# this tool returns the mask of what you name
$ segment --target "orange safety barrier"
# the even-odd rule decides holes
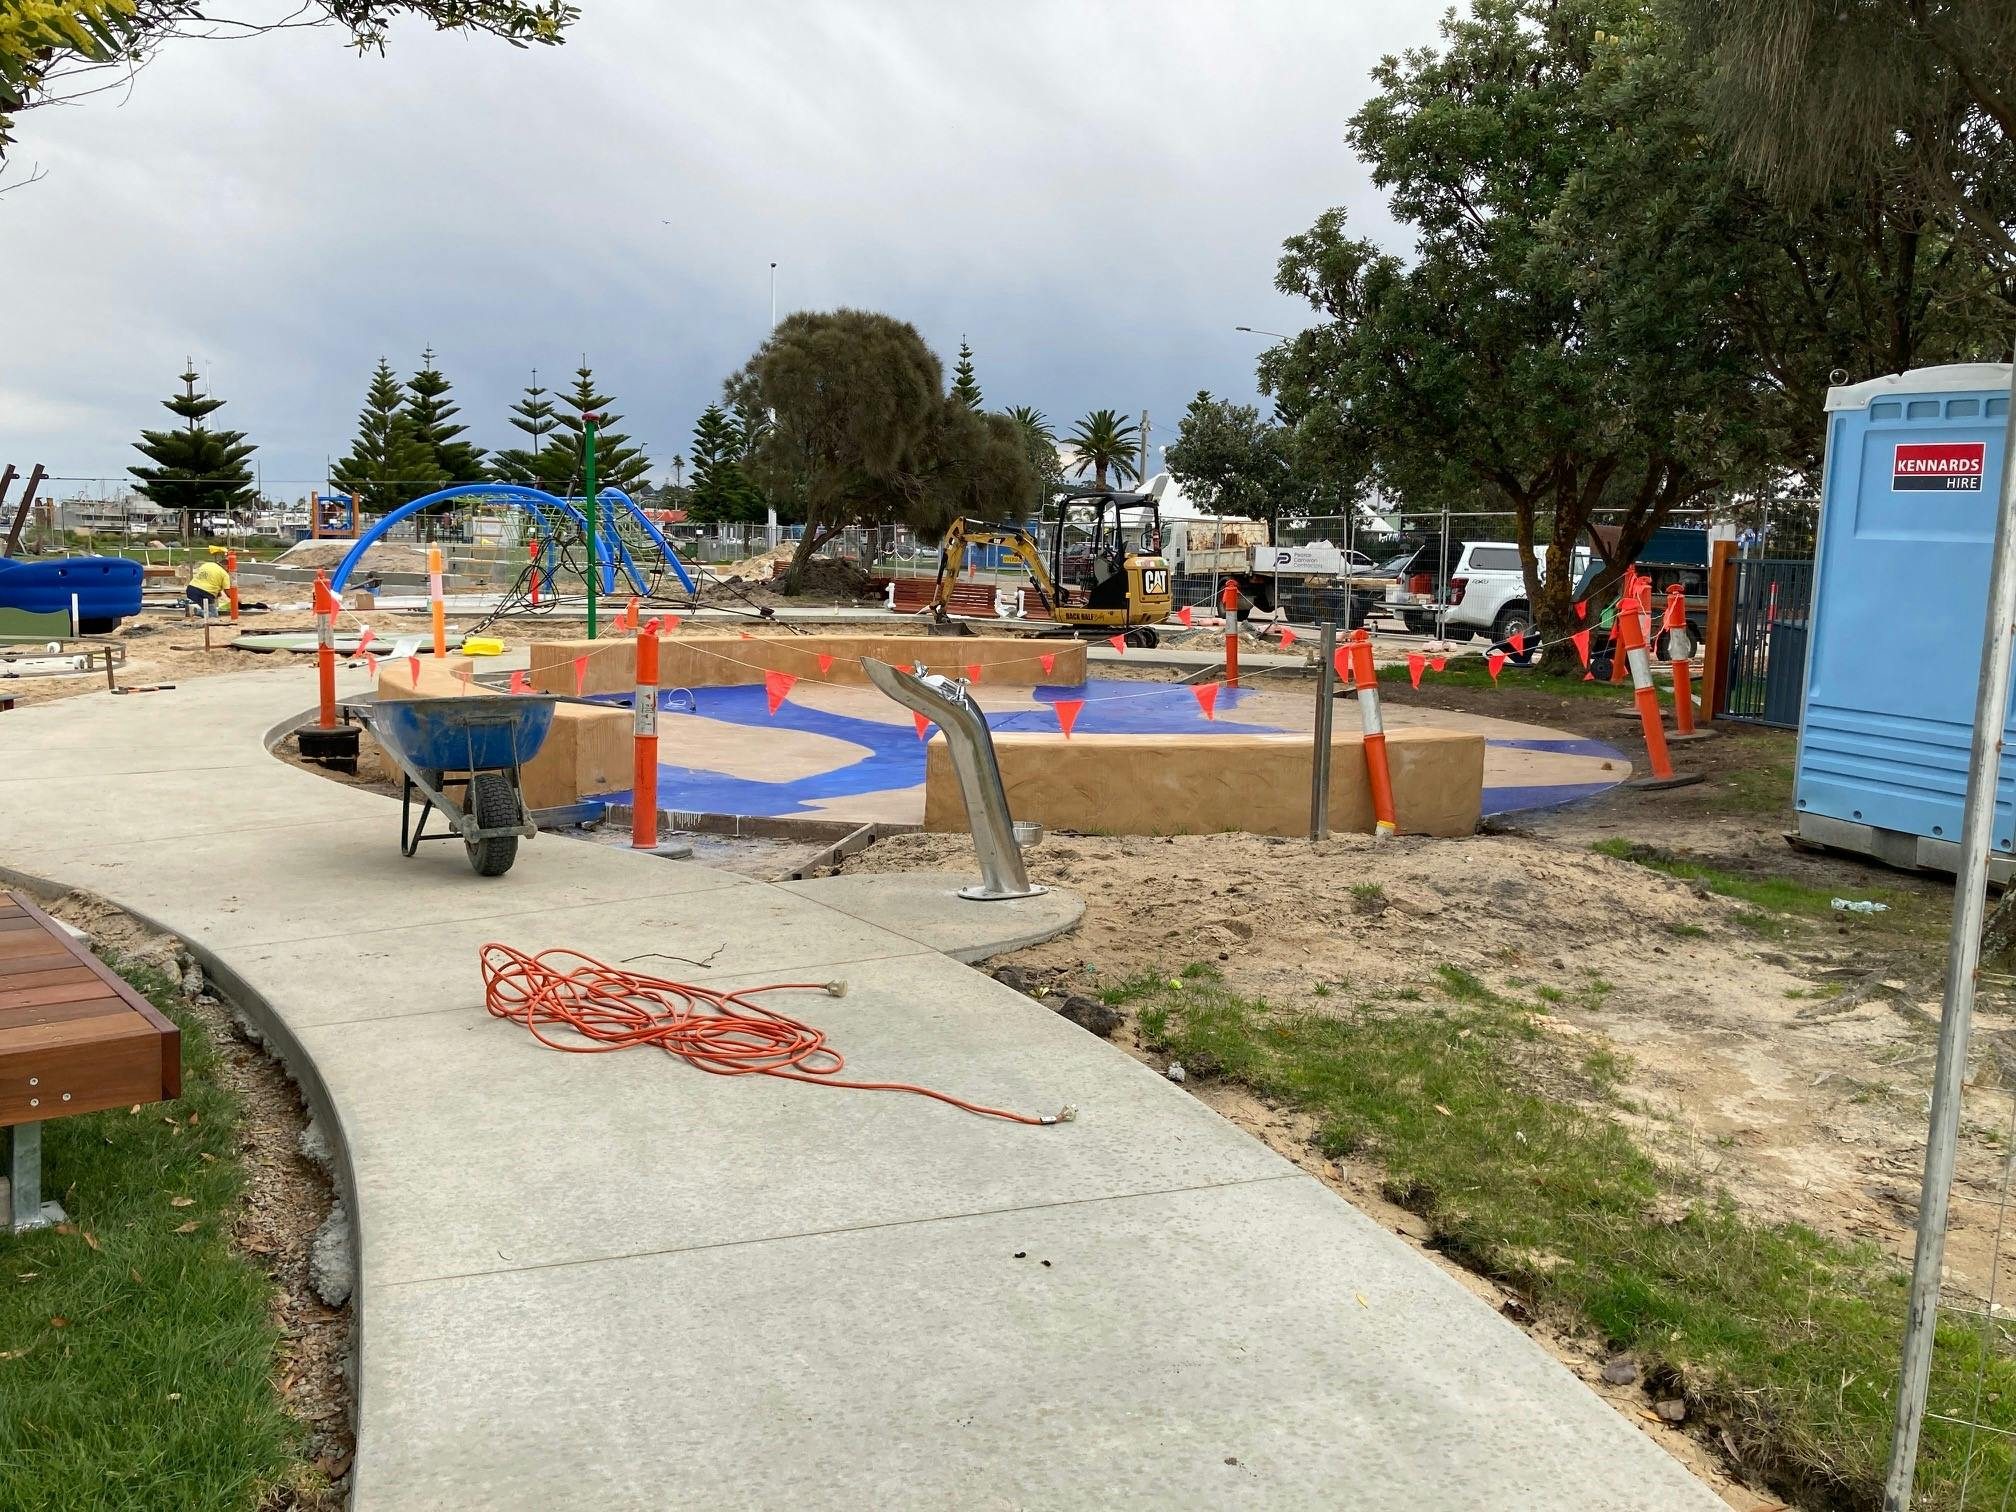
[[[657,788],[659,640],[656,628],[645,628],[636,638],[636,685],[634,699],[634,739],[632,805],[632,848],[653,849],[657,844]]]
[[[1239,592],[1236,582],[1228,579],[1222,587],[1220,599],[1225,619],[1225,685],[1235,689],[1239,686],[1238,676]]]
[[[1678,786],[1700,781],[1700,774],[1676,775],[1672,766],[1663,728],[1662,717],[1651,675],[1650,661],[1641,616],[1627,605],[1621,605],[1615,621],[1615,630],[1632,678],[1635,698],[1652,773],[1650,778],[1632,780],[1629,785],[1642,788]]]
[[[240,619],[240,592],[237,582],[237,553],[236,548],[226,551],[225,562],[225,569],[230,579],[227,589],[229,608],[229,618],[235,625]]]
[[[340,606],[328,583],[326,572],[318,571],[313,590],[313,598],[316,621],[319,695],[318,728],[333,729],[337,725],[335,692],[336,660],[334,638],[335,617]]]
[[[540,544],[537,540],[528,541],[528,550],[531,567],[530,590],[530,606],[535,609],[541,607],[541,574],[539,570]]]
[[[1388,838],[1397,834],[1397,819],[1370,631],[1362,628],[1353,632],[1349,644],[1353,677],[1355,683],[1377,838]]]
[[[439,545],[430,545],[428,549],[429,591],[433,646],[433,655],[438,658],[446,656],[444,591],[443,586],[443,559]]]
[[[1705,738],[1715,732],[1696,729],[1691,667],[1694,646],[1687,629],[1685,591],[1679,583],[1669,585],[1662,628],[1667,636],[1667,649],[1674,690],[1675,724],[1672,740],[1685,741]]]

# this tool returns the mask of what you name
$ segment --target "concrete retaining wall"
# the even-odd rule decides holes
[[[632,775],[633,723],[630,709],[623,707],[596,708],[563,704],[556,706],[552,728],[538,755],[520,769],[525,801],[533,810],[574,804],[583,794],[628,788]],[[482,658],[420,656],[419,677],[416,685],[406,659],[380,662],[377,697],[386,701],[417,697],[455,697],[471,690],[455,673],[459,669],[481,670]],[[477,686],[476,692],[494,691]]]
[[[816,635],[743,639],[736,635],[679,634],[661,638],[660,681],[662,688],[759,684],[771,670],[837,684],[866,685],[860,662],[864,656],[907,668],[921,662],[929,672],[961,678],[970,664],[982,668],[982,681],[1010,686],[1077,685],[1085,681],[1085,647],[1082,642],[1011,637],[886,637],[866,635]],[[576,693],[576,658],[589,657],[582,693],[628,693],[635,685],[635,642],[627,637],[531,644],[531,680],[540,692]],[[826,671],[819,666],[821,655],[833,658]],[[1053,658],[1048,672],[1041,663],[1044,655]]]
[[[1012,815],[1059,830],[1114,834],[1193,834],[1232,831],[1299,837],[1309,831],[1312,741],[1305,735],[1078,735],[1068,740],[1050,733],[996,732],[993,736]],[[1386,742],[1401,832],[1451,838],[1474,833],[1481,815],[1485,741],[1480,734],[1434,729],[1390,730]],[[1361,735],[1337,734],[1333,741],[1329,819],[1333,833],[1373,833],[1374,824]],[[936,737],[927,750],[925,826],[927,831],[964,832],[969,827],[945,742]]]

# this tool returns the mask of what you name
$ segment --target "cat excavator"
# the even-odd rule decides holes
[[[971,633],[949,615],[951,598],[971,548],[994,546],[1021,561],[1054,627],[1047,634],[1104,638],[1123,633],[1128,643],[1152,648],[1159,640],[1154,627],[1168,619],[1173,603],[1170,565],[1161,554],[1159,500],[1151,495],[1102,489],[1074,489],[1055,496],[1058,523],[1047,565],[1035,539],[1019,524],[956,519],[947,530],[942,542],[937,583],[930,607],[935,625],[959,633]]]

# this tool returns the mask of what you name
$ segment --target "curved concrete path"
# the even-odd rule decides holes
[[[388,803],[275,762],[260,736],[307,701],[311,675],[300,664],[135,697],[97,695],[0,715],[0,872],[95,891],[183,936],[260,1010],[342,1143],[343,1181],[359,1223],[359,1422],[353,1505],[360,1509],[1226,1507],[1711,1510],[1723,1504],[1508,1323],[1323,1187],[1122,1053],[945,956],[791,890],[556,837],[533,842],[506,879],[478,881],[451,844],[402,862]],[[660,1054],[559,1055],[483,1013],[475,952],[484,941],[685,957],[662,968],[714,983],[847,979],[850,993],[791,1005],[830,1031],[857,1074],[926,1083],[1020,1110],[1078,1104],[1080,1122],[1041,1130],[974,1118],[922,1099],[706,1076]]]

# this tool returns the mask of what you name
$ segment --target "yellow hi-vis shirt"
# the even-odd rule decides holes
[[[204,561],[193,570],[190,582],[193,587],[214,595],[223,596],[230,586],[230,577],[223,567],[214,562]]]

